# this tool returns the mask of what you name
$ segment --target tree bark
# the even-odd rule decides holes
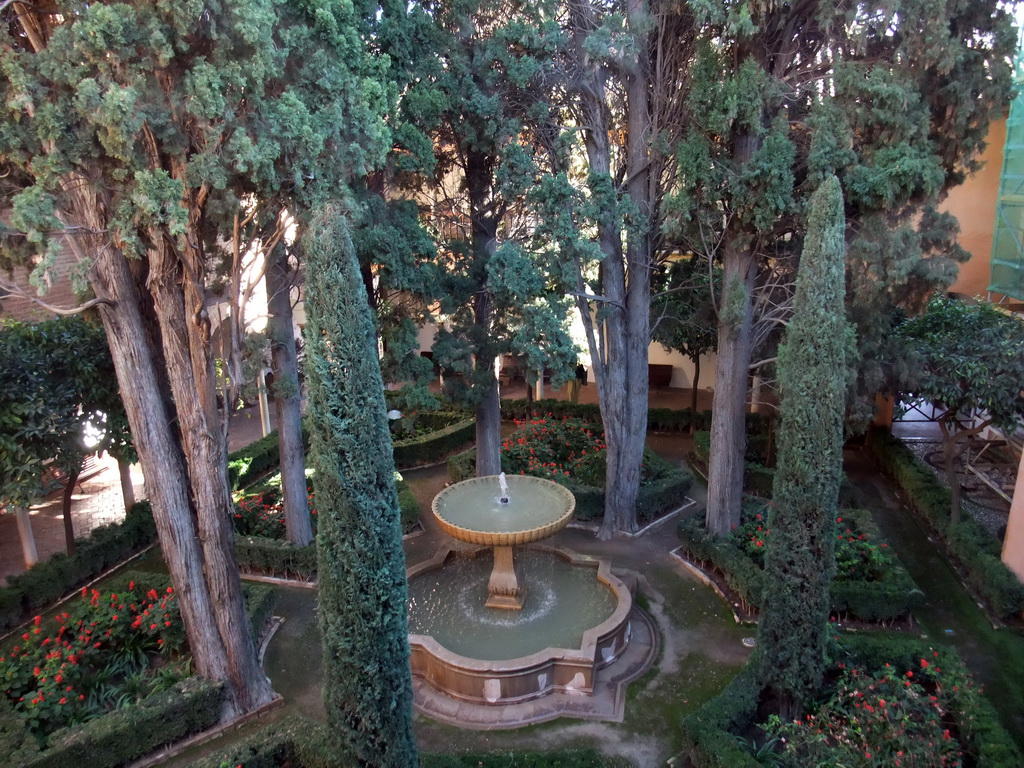
[[[131,477],[131,464],[122,458],[117,458],[120,484],[124,505],[126,513],[135,505],[136,501],[134,488]]]
[[[271,700],[274,694],[259,665],[245,609],[234,546],[234,535],[230,520],[233,509],[227,478],[226,441],[218,413],[209,323],[201,277],[204,273],[204,259],[197,246],[203,241],[197,226],[178,247],[160,231],[151,233],[149,285],[160,330],[170,388],[173,395],[196,516],[200,545],[205,563],[205,578],[215,610],[212,615],[224,649],[229,681],[228,707],[238,713],[250,711]],[[185,169],[174,169],[183,178]],[[198,224],[198,217],[192,217],[193,226]]]
[[[740,522],[746,443],[746,404],[748,371],[751,355],[752,297],[756,263],[751,252],[733,241],[725,255],[722,302],[719,313],[718,353],[713,404],[708,486],[707,528],[717,536],[725,535]]]
[[[274,377],[272,392],[277,420],[280,468],[285,521],[288,541],[298,546],[305,546],[312,542],[313,537],[305,474],[305,451],[303,443],[298,373],[291,300],[292,275],[289,267],[287,250],[279,245],[268,257],[270,261],[266,275],[269,315],[268,328]]]
[[[69,556],[74,554],[76,549],[74,528],[71,508],[73,491],[81,472],[81,463],[69,472],[63,493],[62,506],[63,527],[65,535],[65,539],[66,551]]]
[[[700,375],[700,355],[697,355],[692,358],[694,365],[694,374],[692,384],[690,407],[691,413],[691,420],[689,430],[690,435],[696,433],[698,398],[698,387]]]
[[[18,506],[13,509],[15,515],[20,537],[24,561],[26,569],[31,567],[39,561],[37,550],[31,525],[31,521],[27,508]]]

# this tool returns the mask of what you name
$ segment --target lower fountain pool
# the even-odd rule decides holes
[[[596,567],[575,566],[566,560],[547,552],[524,549],[517,554],[519,565],[529,584],[522,610],[514,611],[485,607],[491,564],[489,557],[452,557],[440,568],[420,574],[409,582],[409,627],[411,633],[432,636],[440,645],[456,654],[482,660],[503,660],[523,657],[548,648],[580,649],[584,632],[597,626],[610,617],[618,604],[617,596],[608,585],[598,580]]]
[[[528,585],[522,609],[486,608],[482,598],[487,595],[492,550],[486,548],[456,553],[443,546],[434,557],[409,569],[411,673],[445,695],[475,703],[491,705],[513,704],[553,693],[592,696],[596,672],[623,654],[630,639],[631,593],[612,572],[609,561],[579,555],[569,550],[538,547],[516,549]]]

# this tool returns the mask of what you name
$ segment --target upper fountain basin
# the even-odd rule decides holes
[[[528,543],[548,537],[559,531],[569,522],[575,507],[575,498],[569,490],[552,481],[530,476],[515,475],[507,477],[509,503],[500,503],[501,490],[497,476],[478,477],[457,483],[441,491],[431,503],[434,514],[444,531],[459,540],[486,546],[508,546]]]

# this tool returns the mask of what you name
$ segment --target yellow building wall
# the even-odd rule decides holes
[[[946,200],[940,205],[940,209],[956,216],[960,223],[959,244],[972,254],[971,260],[960,266],[959,278],[949,290],[972,297],[985,296],[990,279],[989,263],[992,246],[1000,178],[1003,161],[1003,149],[1006,137],[1006,118],[1001,118],[992,122],[987,139],[987,146],[981,158],[984,166],[960,186],[951,190]]]

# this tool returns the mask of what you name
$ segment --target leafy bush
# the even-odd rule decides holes
[[[883,469],[898,485],[912,510],[927,522],[943,542],[946,550],[960,565],[968,585],[980,595],[995,616],[1004,619],[1020,614],[1024,607],[1024,586],[1000,559],[998,542],[973,520],[966,518],[954,526],[950,522],[950,492],[925,463],[920,460],[900,441],[887,432],[881,431],[872,434],[868,442],[869,449]]]
[[[315,576],[317,565],[315,545],[297,546],[282,539],[254,536],[235,535],[236,554],[240,569],[247,573],[254,573],[289,579],[307,580]]]
[[[88,538],[78,540],[76,553],[71,556],[59,553],[45,561],[37,564],[24,573],[10,577],[7,587],[0,589],[0,631],[17,626],[49,605],[61,599],[108,568],[153,542],[157,534],[149,502],[139,502],[129,509],[124,520],[119,523],[96,528]]]
[[[843,510],[837,519],[839,531],[836,547],[837,572],[830,591],[830,608],[833,613],[866,621],[887,621],[907,615],[924,598],[902,565],[889,552],[868,512],[863,510]],[[744,508],[742,525],[727,537],[720,539],[709,534],[700,520],[691,518],[680,522],[677,528],[678,535],[690,557],[705,566],[710,564],[720,572],[731,590],[739,597],[745,608],[757,608],[762,601],[764,553],[771,539],[763,504],[749,504]]]
[[[733,735],[745,731],[753,721],[758,704],[760,693],[756,672],[757,664],[756,652],[736,677],[716,696],[704,704],[700,709],[684,718],[681,724],[683,746],[694,766],[698,768],[756,768],[762,764],[751,755],[744,742]]]

